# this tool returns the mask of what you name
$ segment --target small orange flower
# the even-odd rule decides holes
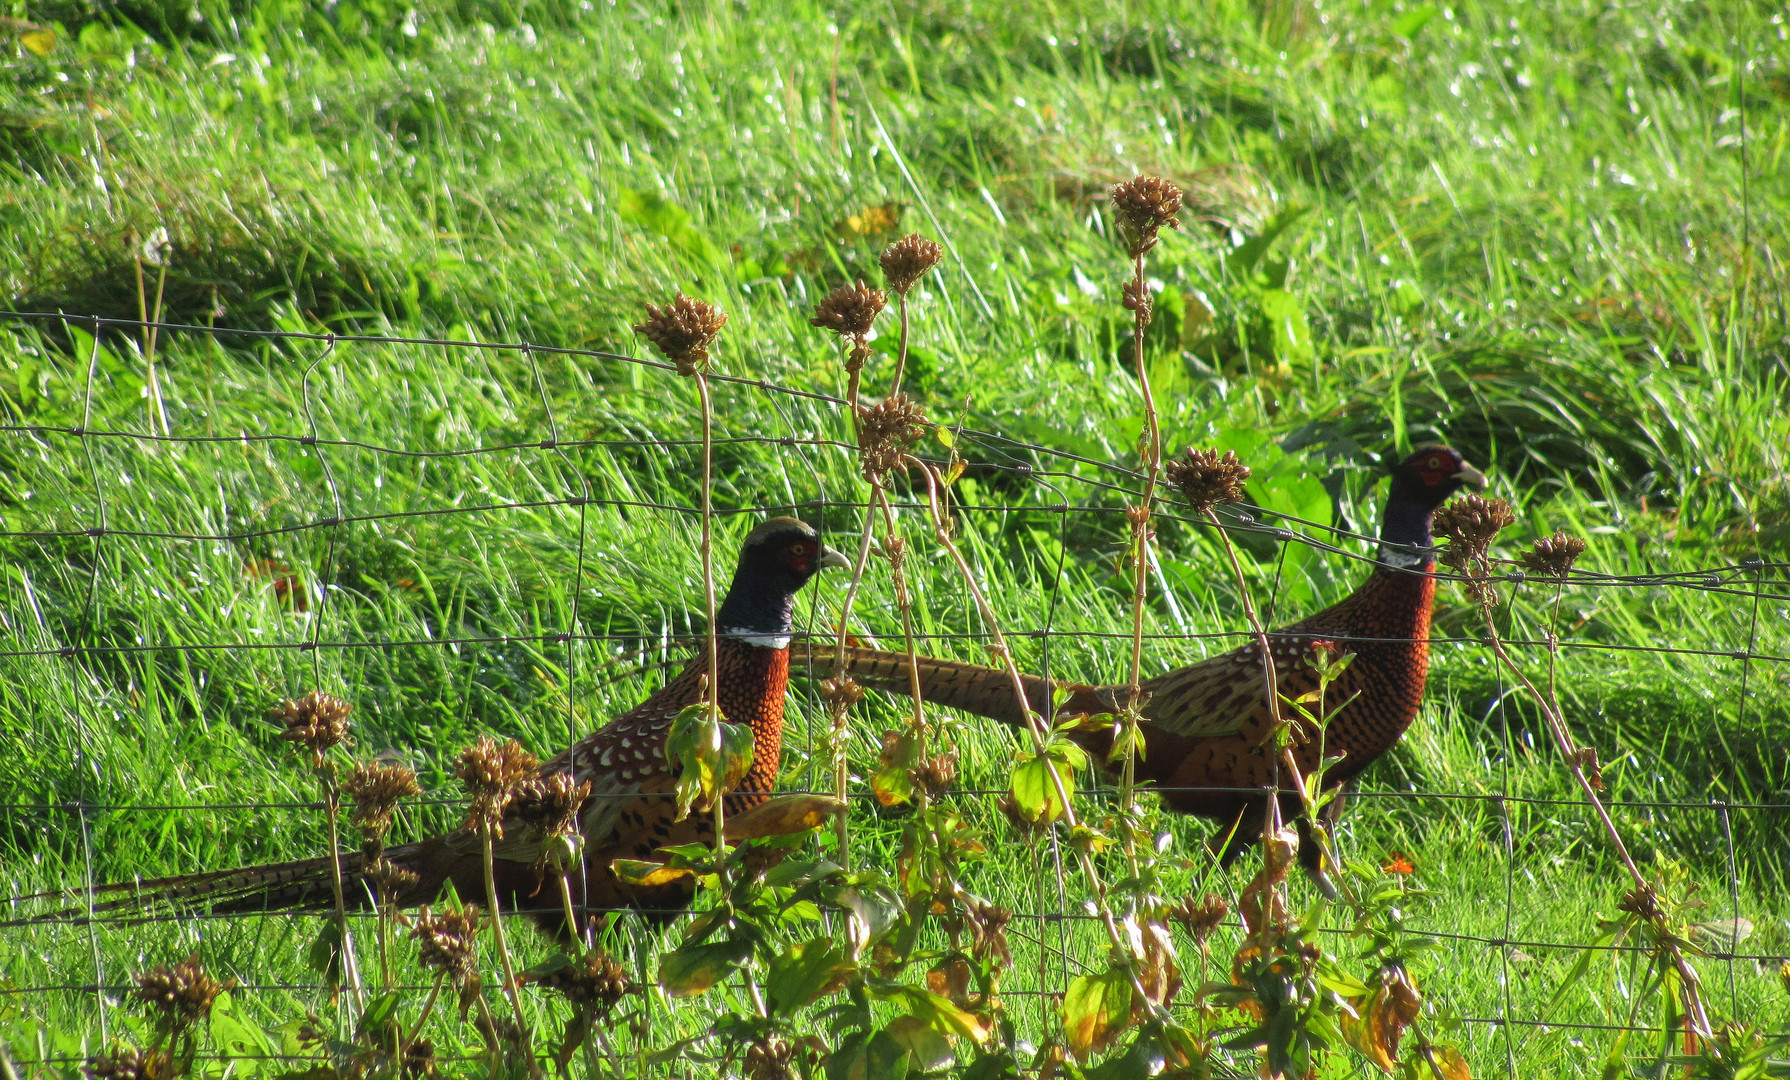
[[[1414,864],[1404,852],[1395,849],[1383,866],[1383,871],[1389,874],[1409,875],[1414,873]]]

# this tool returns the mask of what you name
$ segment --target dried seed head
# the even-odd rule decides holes
[[[1249,467],[1241,463],[1233,451],[1227,451],[1221,456],[1215,450],[1197,450],[1189,446],[1181,457],[1170,460],[1164,468],[1168,482],[1181,490],[1196,514],[1204,515],[1219,506],[1243,502],[1246,482],[1251,474]]]
[[[601,949],[593,949],[583,956],[556,970],[533,977],[533,981],[546,988],[558,992],[579,1008],[592,1010],[595,1017],[602,1017],[627,994],[636,992],[635,984],[621,964]]]
[[[151,1080],[156,1070],[156,1062],[139,1050],[120,1047],[87,1059],[82,1068],[83,1073],[92,1080]]]
[[[321,768],[327,751],[345,741],[349,727],[348,717],[353,707],[343,700],[320,691],[314,690],[301,698],[282,701],[270,710],[270,717],[285,729],[280,738],[296,743],[310,752],[314,768]]]
[[[172,966],[164,965],[136,976],[137,988],[132,995],[150,1008],[153,1019],[161,1030],[177,1033],[183,1032],[208,1017],[213,1003],[226,986],[210,976],[204,969],[196,954]]]
[[[482,831],[490,831],[494,839],[503,837],[502,819],[518,785],[538,767],[538,759],[512,739],[502,744],[486,736],[462,752],[456,763],[455,775],[463,783],[471,800],[465,827]]]
[[[1550,537],[1540,538],[1535,541],[1531,550],[1520,557],[1521,566],[1540,577],[1557,580],[1564,579],[1577,560],[1588,547],[1583,539],[1558,531]]]
[[[957,771],[957,758],[954,751],[931,756],[909,770],[910,783],[923,789],[935,800],[944,793],[955,780]]]
[[[859,407],[857,413],[861,468],[865,478],[876,482],[900,465],[907,452],[923,435],[929,425],[922,408],[905,394],[897,392],[871,408]]]
[[[439,1071],[432,1042],[426,1038],[415,1038],[405,1050],[402,1065],[403,1075],[411,1080],[421,1080],[438,1075]]]
[[[1147,327],[1151,323],[1154,303],[1154,299],[1146,283],[1133,278],[1124,284],[1122,304],[1124,308],[1137,314],[1137,322],[1140,327]]]
[[[1157,242],[1159,231],[1163,226],[1178,229],[1179,221],[1176,215],[1182,206],[1182,193],[1175,184],[1157,177],[1139,176],[1130,181],[1112,185],[1109,192],[1114,215],[1131,256],[1135,258],[1150,250]]]
[[[891,244],[881,254],[879,261],[889,289],[904,297],[924,275],[941,260],[943,251],[939,244],[914,233]]]
[[[993,960],[1002,968],[1011,964],[1011,953],[1006,933],[1013,916],[1013,910],[997,905],[972,901],[966,904],[964,916],[972,935],[972,955],[979,960]]]
[[[798,1059],[813,1060],[815,1052],[809,1040],[793,1041],[781,1035],[770,1034],[752,1040],[741,1063],[747,1080],[794,1080],[805,1072],[799,1065]]]
[[[662,307],[647,304],[647,316],[643,323],[633,326],[634,331],[647,339],[676,367],[679,374],[689,376],[708,367],[709,349],[728,319],[727,314],[715,305],[686,296],[680,291],[670,303]]]
[[[824,680],[821,685],[821,695],[831,711],[843,712],[848,710],[864,697],[865,688],[849,675],[839,675]]]
[[[1441,556],[1447,565],[1459,570],[1476,567],[1483,571],[1491,543],[1499,531],[1515,521],[1515,515],[1503,499],[1491,499],[1467,493],[1434,512],[1432,523],[1434,532],[1451,540],[1450,546]]]
[[[579,812],[592,790],[591,781],[578,782],[570,772],[557,772],[525,781],[515,788],[511,811],[522,821],[538,828],[547,837],[568,837],[576,830]]]
[[[427,969],[443,976],[454,986],[463,986],[476,973],[476,937],[480,919],[479,908],[469,905],[456,912],[432,913],[426,905],[413,920],[411,936],[419,945],[419,961]]]
[[[351,821],[368,839],[383,838],[391,827],[396,806],[401,799],[421,796],[415,772],[406,766],[372,762],[358,763],[342,783],[342,788],[353,800],[354,807]]]
[[[1656,890],[1650,885],[1641,885],[1629,891],[1617,905],[1618,909],[1636,916],[1647,923],[1656,924],[1664,919],[1664,910],[1661,905]]]
[[[146,1054],[139,1050],[120,1047],[87,1059],[81,1070],[91,1080],[153,1080],[161,1070],[157,1067],[163,1063],[153,1054]]]
[[[1202,947],[1230,913],[1230,907],[1227,901],[1215,894],[1208,894],[1202,898],[1188,897],[1167,913],[1169,918],[1185,929]]]
[[[418,875],[383,858],[379,858],[372,862],[364,872],[365,877],[375,886],[377,897],[383,902],[396,902],[407,894],[420,880]]]
[[[861,343],[872,327],[876,316],[886,307],[887,295],[883,291],[869,288],[860,280],[853,286],[839,286],[820,301],[810,322],[813,326],[828,330]]]

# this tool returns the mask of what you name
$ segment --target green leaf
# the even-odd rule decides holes
[[[676,791],[679,821],[683,820],[700,799],[705,809],[734,788],[750,769],[753,760],[754,740],[750,727],[728,723],[704,701],[681,710],[668,730],[665,748],[666,758],[677,772]]]
[[[660,961],[659,984],[671,998],[684,998],[698,996],[720,982],[751,954],[751,942],[747,939],[732,939],[720,942],[685,946],[664,955]]]
[[[1061,768],[1060,764],[1047,756],[1032,756],[1021,761],[1011,774],[1010,789],[1019,812],[1028,820],[1034,822],[1053,822],[1063,815],[1065,807],[1051,778],[1053,766],[1063,781],[1064,791],[1072,797],[1074,779],[1072,771]]]
[[[842,989],[857,972],[857,966],[841,947],[825,938],[817,939],[793,946],[770,961],[765,987],[772,1015],[791,1015],[796,1010]]]
[[[267,1058],[281,1052],[262,1028],[241,1012],[240,1005],[229,992],[218,994],[213,1004],[210,1016],[210,1032],[214,1048],[226,1058],[235,1059],[235,1071],[240,1075],[251,1075],[257,1073]]]
[[[40,58],[48,56],[56,47],[56,37],[54,33],[45,29],[38,28],[27,31],[21,34],[19,39],[21,44],[34,55]]]
[[[1414,40],[1417,35],[1439,12],[1435,4],[1423,4],[1407,12],[1394,22],[1392,29],[1394,34],[1407,40]]]
[[[1316,352],[1311,333],[1302,305],[1297,296],[1287,290],[1275,288],[1263,292],[1260,299],[1261,316],[1270,329],[1274,356],[1280,365],[1289,367],[1295,364],[1309,363],[1315,356]]]
[[[948,999],[921,988],[901,983],[886,982],[872,985],[869,989],[872,996],[894,1006],[904,1014],[924,1024],[942,1035],[966,1038],[979,1045],[985,1043],[993,1033],[992,1023],[987,1018],[960,1008]]]
[[[880,1030],[873,1033],[860,1031],[846,1036],[824,1065],[825,1080],[905,1080],[910,1070],[911,1053],[888,1033]]]
[[[1063,1002],[1064,1025],[1070,1050],[1080,1060],[1084,1060],[1112,1045],[1130,1024],[1134,992],[1131,980],[1124,968],[1114,965],[1100,973],[1078,976],[1070,981]]]
[[[618,190],[617,210],[623,221],[639,226],[666,238],[674,249],[707,268],[719,269],[727,265],[727,261],[718,247],[696,228],[689,212],[655,192],[624,187]]]
[[[891,1038],[908,1050],[910,1057],[910,1068],[928,1073],[950,1068],[955,1063],[956,1057],[946,1036],[930,1024],[913,1015],[902,1015],[893,1020],[883,1029]]]

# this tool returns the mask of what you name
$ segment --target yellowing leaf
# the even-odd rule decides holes
[[[804,832],[817,828],[843,808],[844,803],[828,795],[799,794],[773,798],[725,821],[724,830],[728,840],[734,842]]]
[[[1131,1023],[1134,992],[1129,976],[1123,968],[1114,966],[1099,974],[1076,976],[1069,984],[1063,1000],[1064,1023],[1069,1049],[1080,1060],[1084,1060],[1112,1045]]]
[[[659,980],[666,993],[674,999],[697,996],[721,981],[750,954],[751,944],[745,941],[723,941],[715,943],[681,947],[663,956],[660,963]]]
[[[673,868],[657,862],[627,859],[616,859],[611,862],[611,868],[618,878],[626,883],[640,887],[657,887],[696,877],[695,873],[689,869]]]
[[[20,43],[33,54],[41,58],[49,55],[54,49],[56,45],[56,38],[53,32],[43,29],[32,29],[20,35]]]
[[[865,207],[833,224],[833,230],[841,239],[854,240],[874,237],[893,232],[899,224],[903,206],[896,202],[888,202],[880,205]]]
[[[1470,1070],[1462,1054],[1453,1046],[1438,1046],[1429,1048],[1427,1056],[1442,1080],[1471,1080]]]

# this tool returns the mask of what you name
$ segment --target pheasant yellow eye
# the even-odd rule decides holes
[[[1432,470],[1440,470],[1443,466],[1443,462],[1438,456],[1432,456],[1428,461],[1426,467]]]

